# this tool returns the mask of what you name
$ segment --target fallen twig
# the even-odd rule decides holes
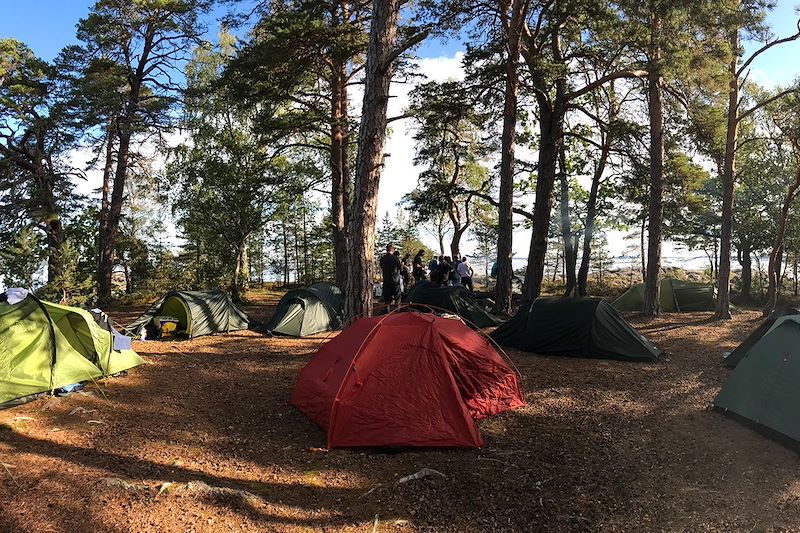
[[[14,468],[14,466],[9,464],[4,463],[0,463],[3,467],[18,489],[22,489],[22,488],[13,475],[10,470],[9,467]]]
[[[434,469],[424,468],[413,474],[404,477],[398,480],[397,484],[401,484],[405,483],[409,481],[415,480],[434,475],[439,476],[443,478],[448,478],[445,474]]]

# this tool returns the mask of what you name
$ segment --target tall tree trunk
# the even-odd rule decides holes
[[[236,303],[241,302],[243,294],[249,289],[249,278],[248,280],[249,266],[247,245],[246,240],[236,244],[235,249],[236,253],[234,270],[232,278],[231,289],[231,298]]]
[[[752,259],[751,255],[752,251],[750,248],[749,243],[741,243],[738,250],[737,259],[742,268],[741,281],[741,299],[746,302],[752,299],[751,291],[752,283]]]
[[[497,278],[495,290],[495,304],[493,310],[496,314],[511,314],[512,304],[512,288],[513,266],[512,262],[513,244],[513,203],[517,107],[519,88],[519,61],[521,49],[521,31],[525,21],[525,10],[526,2],[522,0],[513,0],[509,3],[501,1],[506,41],[505,82],[504,95],[503,124],[501,140],[500,181],[498,221],[497,262]],[[509,6],[511,10],[510,17],[508,11]]]
[[[560,146],[562,142],[563,114],[560,109],[550,109],[546,99],[539,98],[540,116],[539,120],[540,130],[540,139],[536,187],[536,193],[533,216],[533,228],[528,257],[528,263],[523,291],[523,301],[532,301],[540,295],[542,282],[544,278],[544,270],[552,208],[552,200],[556,177],[556,164]]]
[[[284,211],[284,217],[281,224],[282,229],[283,255],[283,286],[285,287],[289,285],[290,278],[289,265],[289,254],[288,231],[288,217],[287,208]]]
[[[128,105],[129,109],[118,132],[119,140],[116,164],[105,232],[101,239],[100,254],[100,262],[98,276],[98,304],[102,306],[107,305],[111,302],[114,259],[123,202],[128,163],[129,159],[133,122],[138,104],[138,88],[132,92]]]
[[[577,251],[576,242],[573,235],[569,213],[569,185],[565,161],[564,146],[562,142],[559,155],[560,167],[560,213],[562,237],[564,256],[565,284],[564,297],[572,296],[577,284],[576,275]]]
[[[739,80],[736,74],[738,65],[739,33],[736,29],[730,33],[729,39],[731,48],[735,53],[729,64],[729,95],[726,140],[722,179],[722,209],[719,265],[715,317],[723,319],[730,319],[730,277],[731,249],[735,177],[735,158],[738,135],[738,114],[740,97],[739,92]]]
[[[33,164],[35,175],[37,192],[43,209],[42,220],[47,241],[48,257],[48,265],[47,278],[48,284],[54,283],[61,274],[63,265],[61,255],[65,237],[60,215],[60,209],[56,202],[54,177],[52,171],[52,163],[45,154],[45,148],[44,135],[40,132],[36,133],[36,149]]]
[[[343,288],[348,277],[347,242],[346,232],[349,207],[349,181],[350,177],[348,151],[348,111],[347,70],[346,59],[334,58],[331,68],[332,109],[331,138],[331,158],[330,162],[332,179],[331,196],[331,214],[334,250],[335,282],[338,287]],[[347,0],[334,1],[334,20],[339,20],[336,11],[340,11],[342,23],[349,19]]]
[[[646,217],[641,218],[640,231],[640,258],[641,278],[643,283],[646,278],[647,272],[647,268],[645,248],[645,234],[647,225],[647,221]]]
[[[106,248],[105,241],[108,231],[109,204],[110,184],[114,161],[114,145],[116,137],[115,132],[115,123],[113,119],[109,121],[105,150],[105,161],[103,169],[101,191],[101,206],[99,214],[98,251],[98,258],[97,279],[98,287],[101,282],[101,274],[102,270],[101,263],[102,251]]]
[[[602,146],[601,153],[593,174],[587,206],[587,212],[585,221],[584,238],[581,262],[578,272],[577,287],[577,296],[582,297],[588,295],[588,276],[590,267],[591,255],[591,242],[593,237],[595,222],[597,214],[597,204],[599,192],[599,185],[608,159],[610,142],[607,133]]]
[[[647,268],[644,291],[643,314],[655,317],[659,312],[660,280],[662,244],[663,204],[663,169],[665,149],[664,140],[663,97],[661,67],[661,50],[656,43],[660,38],[662,23],[658,15],[653,15],[651,26],[652,43],[651,48],[651,65],[648,77],[648,110],[650,126],[650,165],[651,169],[650,182]]]
[[[378,192],[383,162],[383,153],[387,123],[387,109],[394,62],[403,51],[424,39],[427,33],[416,34],[396,49],[397,26],[402,0],[373,0],[373,6],[366,62],[364,72],[364,95],[358,141],[358,146],[352,214],[348,226],[348,259],[349,275],[347,279],[345,299],[345,316],[349,322],[361,316],[370,316],[372,311],[373,261],[375,253],[375,233]]]
[[[789,211],[800,189],[800,168],[798,168],[793,182],[789,187],[786,193],[778,222],[778,226],[769,260],[767,271],[768,279],[768,286],[765,306],[763,309],[763,316],[765,317],[772,313],[777,303],[780,268],[780,255],[783,247]]]

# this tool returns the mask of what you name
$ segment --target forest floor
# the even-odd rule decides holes
[[[134,346],[147,362],[124,377],[106,379],[82,393],[42,399],[0,412],[0,531],[40,532],[317,531],[800,531],[800,461],[792,451],[707,408],[730,371],[721,366],[721,352],[731,350],[759,322],[756,311],[740,311],[732,321],[711,321],[709,313],[669,314],[656,319],[630,318],[636,327],[667,353],[658,363],[641,364],[508,353],[520,371],[528,406],[478,423],[485,442],[483,450],[413,450],[390,453],[373,450],[325,449],[325,433],[287,403],[299,371],[325,337],[284,339],[243,332],[179,342],[136,342]],[[245,307],[257,320],[267,319],[276,302],[274,295],[264,305]],[[400,479],[426,467],[444,473],[398,484]],[[124,323],[134,317],[141,308],[124,308],[111,314]]]

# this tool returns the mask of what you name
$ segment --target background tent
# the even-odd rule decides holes
[[[289,291],[281,299],[273,315],[268,323],[258,330],[261,331],[299,337],[341,328],[341,318],[343,314],[343,301],[342,294],[339,288],[329,283],[321,282],[306,288]]]
[[[143,360],[132,350],[113,350],[113,336],[97,324],[89,312],[76,308],[41,301],[31,295],[15,304],[10,304],[3,294],[0,298],[0,403],[108,375],[142,364]]]
[[[611,307],[607,302],[597,298],[538,298],[533,302],[522,306],[513,318],[497,328],[491,335],[499,344],[541,354],[614,359],[630,361],[654,361],[660,352]]]
[[[713,311],[715,304],[715,287],[711,284],[701,283],[677,280],[673,278],[665,278],[661,280],[660,291],[660,297],[659,301],[661,310],[667,312],[680,312]],[[644,297],[644,284],[636,284],[631,287],[611,304],[617,311],[626,311],[637,312],[642,310]]]
[[[800,315],[789,315],[776,320],[771,329],[750,348],[729,376],[713,403],[717,409],[753,425],[769,434],[789,439],[796,444],[800,441],[800,417],[797,412],[800,401]]]
[[[460,316],[477,327],[482,328],[501,324],[502,320],[484,310],[475,300],[466,288],[461,286],[439,286],[430,282],[423,282],[414,284],[408,296],[409,303],[424,304],[447,310]]]
[[[524,405],[515,375],[486,339],[465,326],[461,321],[408,310],[377,317],[361,318],[323,346],[301,372],[290,402],[328,432],[328,447],[414,446],[435,447],[480,447],[482,442],[473,421]]]
[[[135,336],[139,336],[142,330],[157,316],[170,316],[178,319],[177,331],[191,338],[209,334],[247,329],[250,324],[250,319],[245,313],[235,306],[226,293],[220,290],[211,291],[171,291],[156,302],[142,315],[127,327],[126,331]]]
[[[779,318],[789,315],[800,315],[800,310],[789,307],[785,307],[776,310],[759,325],[740,345],[724,358],[724,364],[729,367],[734,368],[743,359],[746,354],[772,327]]]

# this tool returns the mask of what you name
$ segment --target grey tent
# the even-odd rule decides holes
[[[178,319],[177,331],[183,336],[192,338],[204,335],[248,329],[251,321],[245,313],[235,306],[226,293],[220,290],[210,291],[171,291],[156,302],[143,314],[126,328],[126,332],[132,335],[138,336],[144,331],[156,316],[169,316]]]
[[[409,293],[408,298],[408,303],[424,304],[435,308],[444,309],[460,316],[470,323],[480,328],[501,324],[502,320],[484,310],[475,300],[466,288],[462,286],[442,286],[429,282],[421,282],[414,285]]]
[[[729,354],[725,357],[724,362],[725,365],[732,368],[737,366],[747,353],[772,327],[777,320],[784,316],[791,315],[800,315],[800,310],[790,307],[783,307],[774,311],[770,316],[763,320],[761,324],[738,346]]]
[[[800,419],[797,408],[800,403],[800,315],[788,315],[777,319],[769,330],[747,352],[729,376],[713,403],[714,407],[728,415],[793,446],[800,445]]]
[[[523,305],[513,318],[497,328],[491,335],[498,344],[540,354],[581,357],[614,359],[628,361],[655,361],[660,352],[625,320],[609,303],[597,298],[538,298],[534,302]]]
[[[275,312],[268,323],[262,327],[258,331],[297,337],[302,337],[321,332],[336,330],[341,327],[343,311],[343,297],[339,288],[329,283],[321,282],[302,289],[291,290],[284,295],[279,302]]]
[[[659,305],[662,311],[669,312],[683,312],[710,311],[714,309],[715,301],[715,288],[713,284],[684,281],[671,278],[665,278],[661,280],[659,295]],[[642,311],[644,296],[644,284],[636,284],[631,287],[611,304],[616,310],[633,312]]]

